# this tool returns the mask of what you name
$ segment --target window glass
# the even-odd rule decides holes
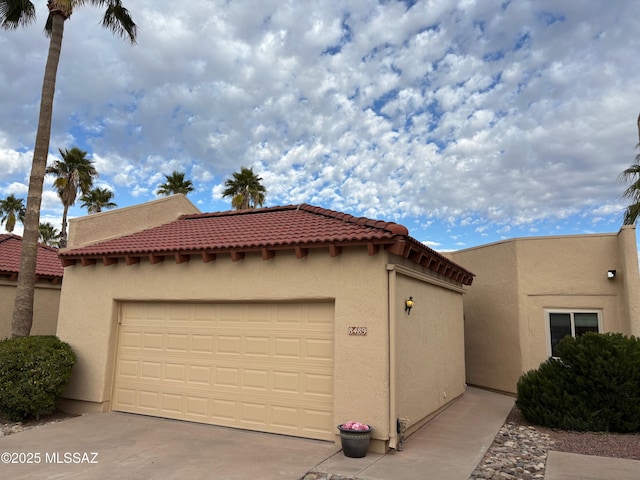
[[[571,314],[567,313],[550,313],[549,316],[551,339],[552,356],[557,356],[556,349],[558,343],[566,336],[572,334],[571,329]],[[596,328],[597,326],[597,318],[596,320]]]
[[[564,337],[569,335],[580,336],[588,332],[599,332],[599,314],[596,310],[591,312],[585,311],[573,312],[565,311],[548,312],[549,328],[549,335],[551,355],[557,358],[557,346]]]
[[[579,336],[587,332],[598,332],[598,318],[596,313],[591,312],[587,313],[574,313],[575,335]]]

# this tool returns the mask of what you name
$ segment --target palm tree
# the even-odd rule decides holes
[[[186,195],[195,189],[191,180],[185,180],[185,173],[173,171],[171,175],[165,175],[166,181],[158,186],[156,194],[166,196],[176,194],[182,194]]]
[[[622,172],[619,177],[622,181],[630,184],[623,193],[622,197],[630,200],[630,204],[625,211],[623,221],[625,225],[634,225],[640,215],[640,153],[635,158],[636,162]],[[636,146],[636,150],[640,148],[640,114],[637,119],[639,142]]]
[[[630,205],[626,208],[623,221],[625,225],[634,225],[640,215],[640,153],[636,158],[636,163],[624,170],[620,176],[621,179],[626,182],[630,182],[630,184],[624,192],[622,197],[628,199],[631,201]]]
[[[117,207],[117,204],[112,201],[115,194],[106,188],[95,188],[85,193],[84,193],[80,199],[83,202],[81,207],[87,208],[89,214],[94,213],[99,213],[104,209],[108,209]]]
[[[57,160],[45,170],[47,174],[53,174],[57,176],[53,184],[56,189],[64,207],[63,214],[61,231],[60,246],[64,248],[67,242],[67,216],[69,207],[74,204],[79,190],[84,194],[88,193],[93,185],[93,180],[98,174],[91,161],[86,158],[87,152],[75,147],[70,150],[59,150],[63,160]]]
[[[33,305],[36,275],[36,263],[38,243],[40,210],[50,137],[54,93],[65,22],[71,15],[75,7],[87,4],[106,8],[102,21],[102,26],[109,29],[115,34],[135,43],[137,28],[128,11],[122,4],[121,0],[48,0],[47,4],[49,13],[45,26],[45,33],[50,39],[41,95],[39,116],[29,184],[21,254],[21,262],[16,291],[12,321],[12,337],[29,336],[33,319]],[[31,0],[0,0],[0,27],[7,29],[16,29],[21,26],[26,26],[35,20],[35,6]]]
[[[5,199],[0,201],[0,225],[5,224],[6,231],[10,233],[14,231],[16,221],[24,222],[26,210],[24,204],[24,200],[21,198],[17,198],[13,193]]]
[[[260,207],[265,203],[266,191],[265,187],[261,184],[262,178],[258,176],[254,173],[252,168],[241,167],[240,172],[234,172],[231,179],[225,180],[225,187],[227,187],[223,192],[223,197],[232,197],[232,207],[237,210]]]
[[[40,223],[39,228],[39,241],[44,244],[55,247],[59,246],[60,233],[49,221],[44,223]]]

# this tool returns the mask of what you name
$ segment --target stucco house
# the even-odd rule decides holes
[[[635,226],[623,226],[619,233],[517,238],[445,254],[451,259],[472,270],[478,277],[464,298],[466,377],[469,384],[512,393],[516,393],[516,384],[522,373],[535,368],[554,353],[555,345],[566,335],[579,335],[587,331],[612,332],[640,336],[640,281]]]
[[[36,280],[34,298],[34,312],[31,335],[52,335],[56,333],[60,293],[64,272],[57,254],[57,249],[40,244],[38,248],[36,271]],[[22,237],[12,234],[0,234],[0,339],[11,337],[11,328],[18,274],[20,268],[22,241]]]
[[[465,391],[463,293],[472,282],[474,274],[411,237],[405,227],[395,223],[361,218],[304,204],[269,208],[201,214],[182,195],[71,220],[68,248],[59,253],[65,269],[57,336],[70,344],[79,357],[65,395],[64,409],[78,412],[115,410],[303,437],[336,441],[339,424],[353,419],[373,425],[371,450],[382,452],[399,444],[398,419],[407,419],[407,434],[416,429]],[[415,302],[411,310],[405,307],[410,296]]]

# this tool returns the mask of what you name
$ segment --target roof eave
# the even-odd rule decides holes
[[[393,245],[386,247],[390,253],[409,259],[414,263],[461,284],[469,286],[473,283],[474,274],[420,242],[408,236],[401,240],[397,240]]]
[[[158,250],[125,251],[119,252],[75,253],[73,251],[65,252],[60,252],[59,256],[64,267],[74,265],[79,261],[85,266],[96,264],[99,260],[105,265],[115,264],[120,260],[124,260],[129,264],[138,263],[135,259],[146,258],[150,259],[151,263],[159,263],[167,257],[174,257],[178,263],[182,263],[187,256],[201,256],[205,263],[215,259],[219,255],[230,255],[234,261],[247,254],[254,253],[260,253],[265,260],[273,258],[277,252],[293,251],[298,258],[304,257],[309,250],[327,249],[332,257],[340,254],[343,248],[358,247],[366,247],[369,255],[375,255],[381,247],[385,248],[389,245],[393,244],[396,240],[392,238],[383,239],[366,239],[346,241],[321,242],[311,243],[295,243],[283,245],[259,245],[204,249]]]

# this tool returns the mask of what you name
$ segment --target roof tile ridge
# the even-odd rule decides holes
[[[4,234],[0,234],[0,242],[3,242],[7,240],[14,239],[21,241],[22,239],[22,237],[12,233],[6,233]]]
[[[59,249],[55,247],[38,242],[38,246],[46,250],[51,251],[55,253],[59,253]]]
[[[306,204],[300,204],[296,209],[307,211],[315,214],[322,215],[340,220],[347,223],[352,223],[360,226],[385,230],[397,235],[408,236],[409,233],[407,228],[400,224],[393,222],[387,222],[380,220],[371,219],[367,217],[354,217],[353,215]]]
[[[194,214],[184,214],[178,217],[178,220],[188,220],[206,218],[213,218],[235,216],[239,216],[256,214],[280,211],[293,210],[297,209],[298,205],[287,205],[283,206],[264,207],[235,210],[229,210],[218,212],[205,212]]]
[[[120,241],[124,241],[131,237],[149,233],[150,232],[178,223],[184,215],[169,222],[149,227],[142,230],[132,232],[122,235],[104,239],[98,240],[94,242],[79,246],[61,249],[56,249],[58,256],[62,257],[66,256],[75,255],[75,252],[111,242]]]

